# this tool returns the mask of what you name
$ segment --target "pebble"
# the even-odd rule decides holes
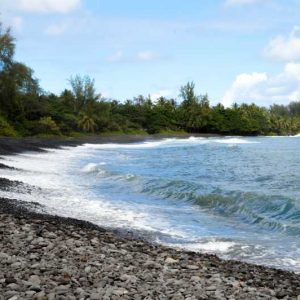
[[[262,299],[286,299],[300,300],[300,275],[279,270],[232,261],[224,261],[215,256],[182,251],[152,244],[136,239],[121,237],[110,231],[100,230],[79,221],[48,217],[39,217],[31,218],[20,215],[16,217],[12,214],[1,213],[2,205],[0,201],[0,230],[1,234],[0,253],[0,290],[4,300],[20,300],[24,299],[43,300],[91,300],[130,299],[139,300],[162,299],[185,300],[208,299],[247,299],[251,300]]]

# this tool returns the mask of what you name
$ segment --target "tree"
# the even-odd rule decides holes
[[[14,39],[11,34],[10,28],[4,29],[2,24],[0,21],[0,72],[8,70],[11,66],[13,62],[13,58],[15,50],[15,46]]]
[[[81,115],[80,119],[78,123],[79,127],[83,129],[83,131],[90,132],[94,132],[97,127],[96,123],[95,121],[96,117],[94,113],[93,107],[93,103],[89,103],[86,108],[84,112]]]
[[[78,115],[80,112],[88,103],[95,102],[100,98],[100,95],[96,93],[93,79],[86,75],[84,76],[76,75],[75,77],[71,77],[69,81],[72,89],[73,99],[73,109],[74,113]]]
[[[180,92],[180,96],[183,100],[179,108],[180,117],[183,128],[189,132],[194,132],[207,131],[209,127],[209,123],[212,117],[211,114],[208,97],[207,95],[201,95],[197,96],[195,93],[195,84],[192,82],[188,82],[186,85],[181,87]]]
[[[36,128],[35,129],[37,134],[51,134],[58,135],[60,134],[60,130],[56,123],[55,122],[51,117],[41,117],[39,121]]]
[[[10,100],[15,100],[15,95],[14,82],[11,76],[11,68],[13,64],[13,58],[15,49],[14,38],[11,36],[10,29],[4,29],[2,24],[0,21],[0,110],[4,116],[9,117],[7,118],[13,117],[11,105],[12,104]]]

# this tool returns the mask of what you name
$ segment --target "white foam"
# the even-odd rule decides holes
[[[4,163],[20,170],[4,170],[1,176],[11,180],[17,180],[35,187],[41,189],[34,189],[29,193],[22,193],[22,189],[19,191],[0,191],[0,196],[20,200],[31,202],[37,202],[44,206],[47,213],[87,220],[104,227],[114,227],[118,228],[122,227],[139,230],[144,230],[157,232],[158,230],[165,234],[173,233],[177,234],[168,223],[168,220],[154,216],[148,213],[148,207],[141,206],[137,207],[132,203],[125,203],[112,200],[114,199],[107,200],[96,194],[93,194],[93,190],[89,188],[90,179],[79,179],[80,184],[78,185],[78,176],[85,176],[79,173],[97,172],[97,174],[101,173],[101,167],[106,163],[88,163],[81,169],[78,168],[78,163],[84,156],[93,157],[93,149],[89,149],[83,146],[67,149],[53,149],[49,152],[43,153],[28,153],[3,157]],[[132,174],[127,174],[121,175],[112,173],[111,176],[116,180],[131,180],[136,177]]]
[[[259,143],[256,141],[250,141],[245,139],[239,138],[221,138],[223,139],[219,139],[215,140],[216,143],[227,144],[248,144]]]
[[[164,139],[166,140],[158,141],[148,141],[140,143],[120,144],[115,143],[103,144],[84,144],[85,147],[95,149],[138,149],[153,148],[162,146],[168,144],[172,144],[173,141],[176,141],[176,139]]]
[[[103,144],[84,144],[84,147],[91,149],[101,149],[105,150],[122,149],[143,149],[158,148],[162,147],[166,148],[182,146],[188,147],[189,146],[193,146],[199,144],[221,143],[222,144],[249,144],[258,143],[260,142],[244,138],[234,137],[235,138],[229,137],[224,137],[220,138],[212,137],[208,138],[200,137],[196,137],[192,136],[187,139],[179,138],[171,138],[165,139],[158,141],[147,141],[138,143],[120,144],[115,143]]]
[[[96,172],[103,171],[100,166],[101,166],[105,165],[104,161],[103,163],[89,163],[82,168],[82,172],[87,173],[92,173]]]
[[[186,249],[192,251],[197,252],[201,252],[203,251],[208,252],[221,253],[225,253],[229,251],[230,249],[236,245],[236,243],[228,241],[224,241],[213,240],[209,241],[206,241],[195,243],[177,244],[174,246]]]

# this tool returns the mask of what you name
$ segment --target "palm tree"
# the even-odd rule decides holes
[[[97,129],[97,125],[95,121],[96,117],[94,114],[93,105],[91,104],[89,105],[88,105],[85,111],[81,114],[81,118],[78,122],[78,126],[87,132],[93,132]]]

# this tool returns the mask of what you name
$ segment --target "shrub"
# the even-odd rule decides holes
[[[6,119],[1,116],[0,117],[0,136],[8,136],[15,137],[17,135],[15,130],[14,129],[6,120]]]
[[[47,134],[54,135],[61,135],[60,130],[56,123],[55,122],[51,117],[42,117],[37,123],[37,127],[35,130],[37,134],[44,134],[49,135]]]

